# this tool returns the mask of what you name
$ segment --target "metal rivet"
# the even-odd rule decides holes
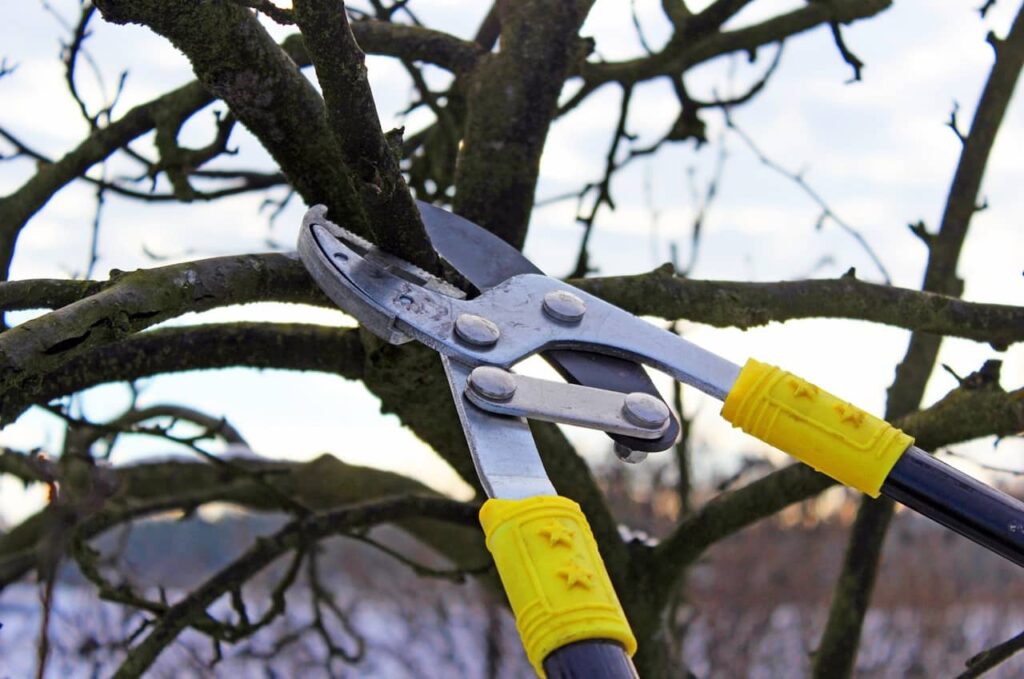
[[[633,450],[619,443],[615,443],[614,447],[614,451],[619,458],[624,462],[631,464],[637,464],[646,460],[648,453],[644,451]]]
[[[586,312],[586,306],[583,300],[568,291],[557,290],[546,293],[543,299],[543,310],[551,317],[564,322],[578,322]]]
[[[471,314],[460,314],[455,322],[455,331],[458,337],[469,344],[477,346],[490,346],[496,343],[500,337],[500,330],[496,324],[484,317]]]
[[[667,406],[659,399],[651,395],[640,392],[634,392],[626,395],[623,404],[622,411],[627,420],[638,426],[651,429],[657,429],[666,423],[670,414]]]
[[[491,401],[509,401],[514,395],[517,387],[515,377],[510,373],[499,368],[488,366],[482,366],[474,369],[470,375],[468,381],[470,388],[479,395]]]

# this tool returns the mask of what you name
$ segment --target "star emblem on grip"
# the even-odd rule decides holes
[[[585,564],[577,560],[571,560],[566,562],[565,566],[557,571],[556,574],[565,580],[567,588],[570,589],[577,586],[583,589],[589,589],[593,587],[594,572]]]
[[[564,544],[571,547],[574,539],[574,531],[560,522],[552,519],[539,530],[540,535],[547,538],[550,546],[554,547],[560,544]]]
[[[788,384],[795,398],[806,398],[812,401],[817,397],[819,389],[813,385],[798,379],[791,379]]]
[[[859,428],[864,422],[866,417],[864,412],[857,409],[852,406],[840,404],[834,407],[842,423],[848,423],[855,428]]]

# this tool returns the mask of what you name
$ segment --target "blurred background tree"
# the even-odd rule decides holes
[[[1024,9],[989,0],[980,8],[944,9],[946,24],[971,22],[988,35],[989,64],[974,75],[977,100],[970,115],[954,105],[945,134],[957,144],[941,169],[922,156],[896,168],[858,163],[833,190],[861,196],[915,173],[942,202],[937,223],[850,209],[878,227],[856,228],[803,171],[773,157],[768,148],[799,149],[801,125],[756,135],[758,107],[785,73],[784,50],[799,51],[780,121],[798,121],[817,93],[799,85],[806,69],[825,68],[825,51],[800,52],[803,42],[825,39],[830,78],[845,87],[826,126],[853,146],[869,146],[893,118],[885,101],[857,98],[866,67],[849,34],[868,37],[891,10],[888,0],[594,2],[557,0],[475,3],[212,0],[183,4],[135,0],[42,4],[38,12],[62,31],[59,96],[45,67],[12,51],[0,67],[0,87],[17,87],[0,121],[5,194],[0,200],[0,305],[7,317],[0,338],[0,417],[8,432],[0,473],[46,492],[45,500],[7,508],[10,526],[0,538],[0,584],[39,583],[34,671],[68,659],[55,612],[62,581],[85,578],[91,595],[124,609],[117,626],[95,622],[72,655],[98,671],[138,677],[176,647],[189,649],[196,673],[216,674],[225,657],[271,673],[283,653],[328,674],[417,675],[416,645],[373,642],[375,622],[338,602],[396,574],[380,553],[418,577],[477,583],[424,598],[425,584],[395,586],[391,605],[437,614],[421,626],[479,632],[425,641],[451,664],[441,675],[514,675],[525,668],[516,648],[499,652],[511,634],[475,522],[479,489],[436,357],[421,346],[386,346],[326,309],[332,308],[289,251],[302,205],[326,204],[333,219],[428,270],[442,271],[424,236],[412,197],[444,205],[530,252],[545,268],[614,303],[699,338],[706,327],[744,329],[798,319],[846,319],[761,343],[788,343],[812,365],[839,363],[824,384],[852,377],[880,405],[884,384],[857,373],[895,368],[884,413],[931,451],[978,438],[1013,437],[1024,428],[1019,350],[1024,310],[992,296],[967,303],[958,267],[973,217],[989,205],[980,187],[1024,61]],[[814,622],[808,652],[773,670],[777,676],[843,677],[852,675],[894,505],[823,494],[832,483],[802,465],[785,466],[711,424],[712,406],[675,390],[673,400],[687,427],[673,454],[631,471],[587,466],[596,440],[537,425],[534,431],[557,489],[583,505],[640,644],[637,665],[645,678],[745,670],[687,652],[699,565],[713,546],[768,516],[795,527],[821,512],[850,525],[843,558],[830,538],[828,613]],[[281,520],[243,525],[247,538],[194,572],[152,573],[169,555],[141,557],[132,543],[168,544],[176,526],[191,538],[172,552],[202,549],[198,529],[151,519],[187,518],[212,508],[274,513]],[[287,441],[323,429],[331,453],[366,446],[392,471],[351,464],[329,454],[296,461],[223,416],[235,406],[258,414]],[[325,373],[363,385],[340,403],[270,373],[224,373],[232,403],[210,407],[201,395],[212,386],[200,372],[238,367]],[[426,478],[393,449],[412,442],[357,423],[359,404],[374,398],[448,466],[448,482]],[[996,236],[982,241],[988,281],[1007,290],[1006,266],[1020,285],[1019,229],[995,201]],[[812,232],[731,207],[722,183],[730,179],[748,197],[793,190],[779,201],[809,204]],[[927,398],[945,336],[972,343],[974,362]],[[1019,634],[996,648],[964,647],[970,677],[997,665],[1024,645]],[[732,468],[716,495],[694,452],[726,452]],[[890,327],[887,350],[859,349],[854,320]],[[716,351],[754,354],[753,334],[715,334]],[[769,226],[709,232],[714,211]],[[880,78],[901,83],[921,64],[895,63]],[[726,169],[738,148],[763,174]],[[13,19],[5,49],[31,51]],[[634,251],[648,247],[661,266],[645,274]],[[78,120],[57,119],[57,96],[66,97]],[[72,251],[65,276],[45,254]],[[306,421],[273,409],[298,402]],[[767,559],[750,563],[744,577],[773,568]],[[159,392],[162,381],[179,372],[178,391]],[[926,60],[950,48],[921,44]],[[1005,181],[1019,186],[1020,170],[1010,164]],[[191,456],[152,457],[172,446]],[[698,269],[738,281],[695,278]],[[921,23],[939,13],[918,3]],[[469,614],[445,606],[476,601]]]

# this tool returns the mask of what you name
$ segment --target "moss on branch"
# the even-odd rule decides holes
[[[368,79],[364,53],[356,41],[348,22],[344,3],[340,0],[295,0],[294,14],[323,93],[329,129],[347,167],[352,174],[356,191],[360,198],[359,205],[365,212],[368,229],[382,248],[433,273],[440,273],[439,262],[427,236],[417,208],[400,170],[397,154],[383,134]]]
[[[0,334],[0,414],[10,414],[8,405],[20,389],[35,389],[30,383],[47,378],[69,360],[90,350],[124,338],[140,330],[188,311],[199,311],[225,305],[261,301],[301,301],[324,300],[307,273],[292,256],[280,255],[223,257],[116,275],[101,291]]]
[[[635,314],[655,316],[670,320],[683,319],[719,327],[751,328],[772,322],[812,318],[840,318],[869,321],[920,332],[959,337],[989,343],[1000,349],[1024,340],[1024,307],[966,302],[950,296],[870,283],[850,277],[824,280],[785,281],[758,283],[695,280],[675,275],[667,266],[642,275],[574,280],[573,284]]]
[[[544,0],[520,0],[516,2],[497,3],[501,28],[501,51],[482,58],[465,82],[467,110],[463,143],[456,168],[454,209],[457,213],[483,226],[517,247],[523,244],[532,207],[541,154],[565,79],[576,67],[579,54],[577,35],[591,2],[548,2]]]
[[[20,391],[8,395],[3,404],[5,417],[13,418],[31,404],[38,404],[103,383],[134,380],[155,375],[186,371],[235,367],[269,368],[298,371],[315,371],[339,375],[349,379],[360,379],[363,374],[364,353],[358,331],[314,325],[240,322],[160,329],[143,333],[75,356],[62,365],[60,370],[44,379],[26,381]]]
[[[308,204],[324,203],[333,208],[336,219],[346,214],[359,215],[358,198],[338,147],[333,141],[327,123],[323,100],[286,52],[275,43],[251,11],[234,3],[203,1],[184,5],[153,0],[99,0],[96,5],[106,20],[119,24],[132,23],[142,24],[168,39],[188,58],[199,81],[210,92],[224,101],[239,120],[254,134],[273,157],[292,185]],[[364,224],[355,219],[351,224],[353,230],[369,236]]]

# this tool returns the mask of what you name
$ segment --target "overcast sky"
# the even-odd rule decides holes
[[[955,101],[965,129],[992,60],[985,32],[1004,34],[1017,4],[1002,0],[983,22],[975,11],[979,1],[900,0],[881,16],[845,29],[846,44],[866,63],[863,82],[847,84],[851,74],[825,28],[801,35],[786,44],[778,71],[755,102],[734,112],[734,120],[773,160],[802,175],[843,219],[865,236],[898,286],[919,287],[927,252],[906,225],[921,220],[935,230],[960,146],[945,124]],[[593,237],[592,257],[601,275],[645,272],[667,260],[673,241],[686,261],[695,206],[690,186],[703,187],[715,171],[721,144],[727,152],[718,195],[708,211],[694,277],[768,281],[804,276],[835,277],[854,266],[863,279],[879,281],[879,271],[853,239],[830,221],[815,229],[820,209],[791,181],[764,167],[735,133],[723,131],[720,116],[708,115],[709,147],[680,144],[623,171],[613,185],[618,210],[603,213]],[[377,402],[358,384],[327,375],[227,370],[146,380],[141,403],[179,402],[227,417],[263,455],[305,460],[327,450],[350,462],[410,471],[439,489],[466,492],[453,473],[391,416],[379,416]],[[744,332],[689,327],[687,337],[741,364],[749,355],[784,366],[878,414],[909,334],[901,330],[847,321],[801,321]],[[96,275],[103,278],[108,270],[158,266],[146,252],[177,261],[218,254],[265,251],[267,239],[291,247],[303,208],[292,204],[271,228],[256,196],[205,205],[150,207],[110,197],[104,208]],[[64,86],[58,51],[63,32],[57,20],[37,3],[25,3],[0,28],[0,54],[19,68],[0,82],[0,123],[46,154],[57,156],[73,146],[86,131]],[[1022,304],[1024,288],[1022,247],[1024,110],[1017,95],[1000,132],[982,191],[990,207],[976,216],[960,265],[968,300]],[[13,278],[81,276],[85,271],[94,201],[91,189],[80,184],[62,191],[24,230],[12,271]],[[621,92],[607,87],[554,127],[542,164],[541,199],[571,191],[600,176]],[[185,58],[144,29],[96,24],[88,46],[103,69],[108,91],[122,68],[130,70],[120,112],[191,79]],[[581,232],[574,220],[576,203],[570,199],[535,211],[526,253],[551,274],[563,275],[572,269]],[[698,468],[704,474],[728,472],[740,453],[765,450],[717,418],[718,403],[688,394],[687,409],[699,413]],[[626,1],[598,0],[585,27],[604,59],[623,59],[640,53]],[[739,92],[765,70],[775,49],[768,48],[750,65],[744,57],[703,66],[688,77],[690,92],[700,100]],[[409,82],[398,64],[371,57],[370,74],[385,126],[404,124],[414,132],[424,118],[397,114],[410,102]],[[671,91],[662,82],[640,86],[628,125],[641,147],[665,131],[678,112]],[[940,360],[965,375],[989,358],[1004,358],[1003,384],[1013,389],[1024,383],[1024,351],[1019,346],[1002,355],[972,342],[946,340]],[[350,324],[340,313],[279,305],[257,305],[188,316],[173,323],[233,320],[290,320]],[[416,0],[423,21],[470,37],[488,3]],[[19,448],[59,449],[60,425],[54,418],[34,411],[0,433],[0,443]],[[128,402],[124,385],[109,385],[90,391],[82,401],[88,417],[111,416]],[[11,521],[38,505],[40,494],[27,496],[10,480],[0,483],[0,509]],[[1020,441],[1006,442],[993,452],[991,440],[969,447],[984,462],[1024,468]],[[636,0],[646,40],[656,47],[668,36],[657,0]],[[733,25],[750,23],[802,3],[757,0]],[[0,193],[7,193],[30,176],[29,162],[0,163]],[[223,166],[264,161],[265,153],[245,133],[235,133],[242,152]],[[116,449],[115,462],[125,462],[144,452],[168,452],[166,445],[137,440]],[[573,436],[595,460],[607,454],[604,435],[581,432]],[[185,133],[196,146],[208,142],[210,113],[206,110]],[[929,385],[928,400],[934,400],[956,385],[941,369]],[[52,7],[69,20],[77,11],[77,1],[53,0]],[[95,84],[83,68],[82,87],[94,96]],[[109,176],[128,171],[129,165],[111,165]]]

